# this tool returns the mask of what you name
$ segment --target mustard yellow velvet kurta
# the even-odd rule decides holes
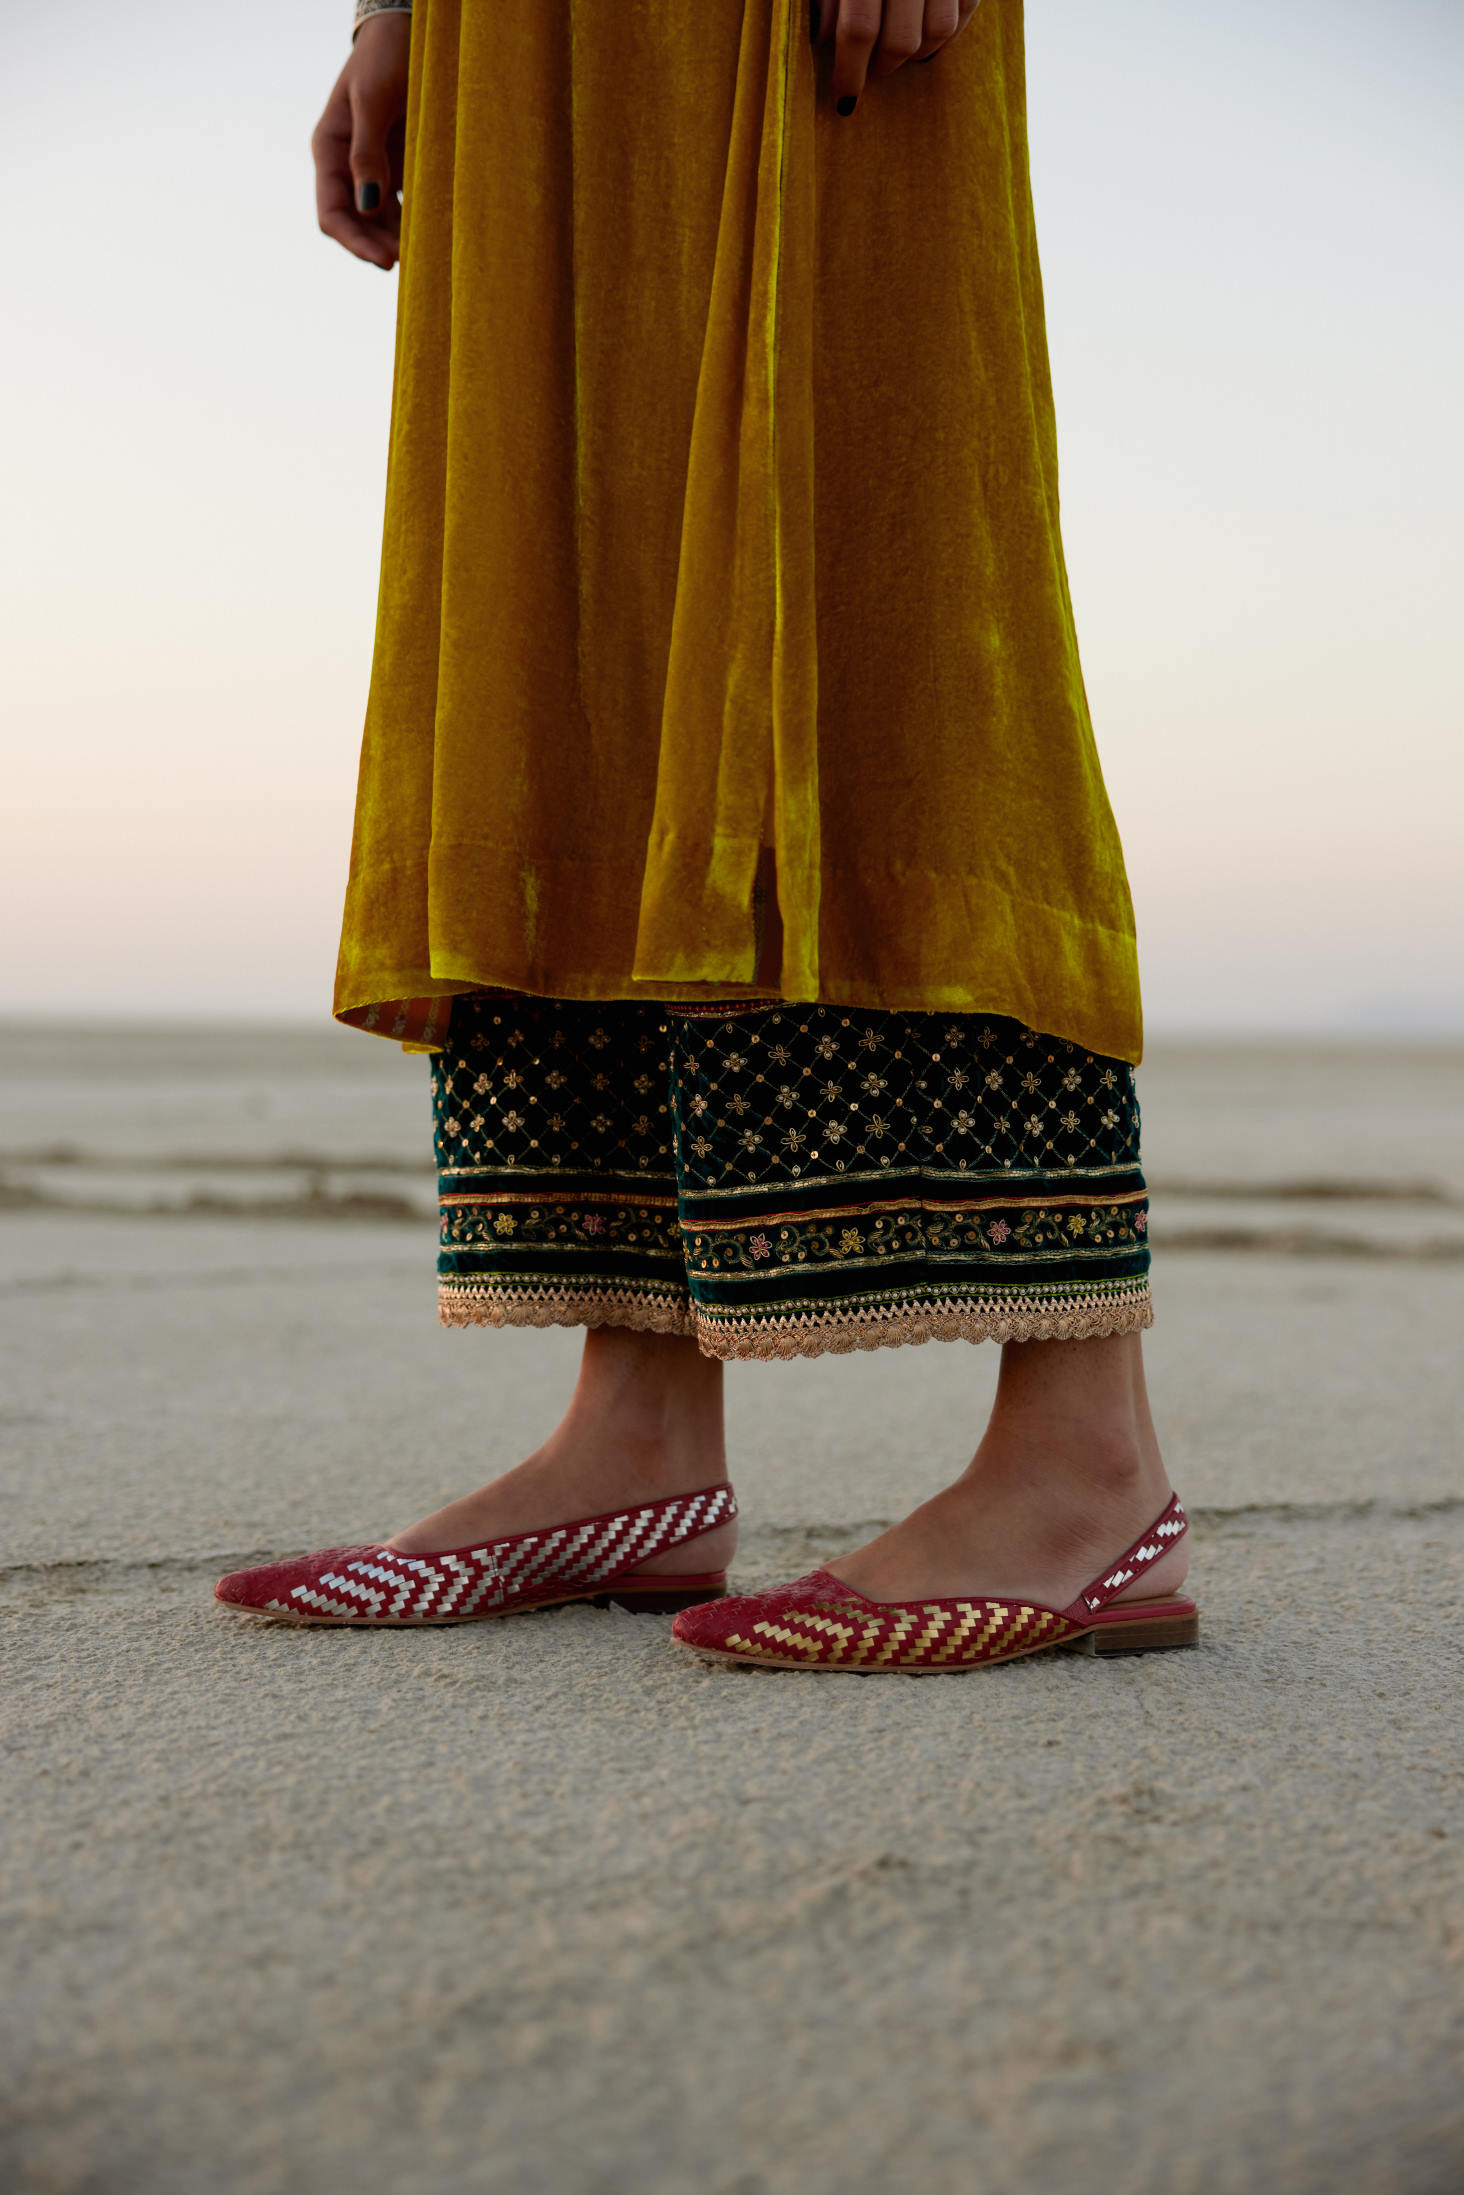
[[[1128,1061],[1141,1046],[1132,908],[1084,693],[1060,537],[1055,426],[1028,175],[1021,0],[990,0],[938,60],[870,86],[853,118],[839,118],[807,35],[807,1],[416,0],[399,325],[379,620],[336,1001],[342,1019],[432,1042],[435,1000],[484,984],[573,999],[734,996],[770,986],[788,998],[894,1009],[991,1010]],[[755,882],[771,873],[782,927],[776,967],[760,962]]]

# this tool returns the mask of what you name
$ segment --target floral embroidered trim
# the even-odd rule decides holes
[[[695,1227],[683,1226],[687,1269],[698,1279],[748,1273],[767,1260],[781,1267],[870,1268],[905,1258],[956,1257],[1022,1265],[1076,1257],[1106,1261],[1141,1248],[1147,1232],[1146,1193],[1143,1189],[1100,1202],[1087,1196],[1058,1201],[1034,1192],[1030,1198],[997,1197],[947,1202],[934,1198],[904,1197],[798,1214],[784,1209],[722,1219],[701,1218]]]
[[[496,1185],[483,1192],[444,1190],[440,1196],[442,1249],[470,1251],[480,1245],[516,1250],[547,1249],[604,1255],[611,1252],[633,1256],[666,1257],[680,1264],[681,1244],[675,1197],[604,1192],[557,1197],[551,1184],[520,1193]]]

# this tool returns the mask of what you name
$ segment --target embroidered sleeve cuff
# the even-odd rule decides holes
[[[412,10],[412,0],[355,0],[355,6],[352,42],[365,20],[373,16],[385,12],[410,14]]]

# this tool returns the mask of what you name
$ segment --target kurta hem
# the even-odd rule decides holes
[[[999,1013],[1090,1049],[1137,1065],[1143,1049],[1133,937],[965,878],[921,872],[853,873],[825,866],[822,889],[836,924],[834,941],[823,946],[817,1002],[862,1009]],[[529,887],[538,920],[539,955],[525,959],[513,934],[488,934],[435,943],[428,965],[379,964],[343,957],[334,1010],[336,1019],[400,1038],[403,1003],[487,988],[562,1000],[698,1002],[777,994],[790,1003],[814,1003],[795,990],[753,981],[752,915],[746,981],[718,972],[716,959],[691,950],[654,980],[631,973],[631,958],[587,966],[580,956],[587,936],[605,938],[594,920],[601,893],[556,889],[537,872]],[[401,871],[388,871],[378,880],[368,871],[359,880],[362,893],[386,898],[415,889]],[[837,937],[853,927],[864,942],[864,968],[842,968]],[[1133,1011],[1120,1013],[1114,1001],[1128,995]],[[901,909],[903,920],[885,920],[889,909]],[[604,915],[613,921],[613,894]]]

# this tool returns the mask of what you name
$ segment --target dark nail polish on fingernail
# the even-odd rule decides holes
[[[373,181],[359,185],[357,191],[357,207],[360,212],[369,213],[378,209],[380,202],[380,187]]]
[[[857,96],[847,95],[837,100],[837,112],[842,116],[848,116],[853,114],[857,105]]]

